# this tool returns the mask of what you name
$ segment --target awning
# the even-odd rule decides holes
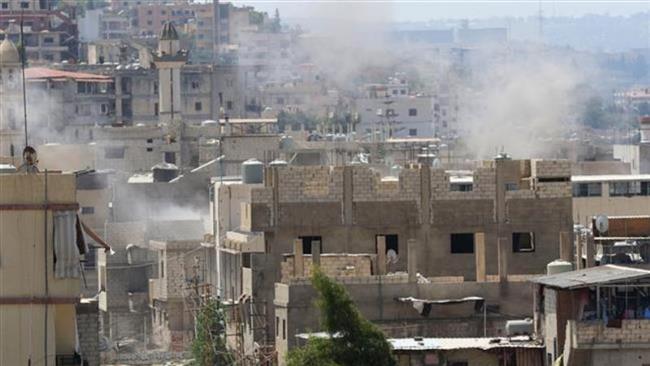
[[[456,299],[445,299],[435,300],[419,299],[412,297],[403,297],[395,298],[396,301],[406,303],[411,303],[416,310],[423,316],[428,316],[431,310],[432,305],[447,305],[463,303],[470,302],[474,302],[476,311],[482,309],[485,299],[481,297],[472,296]]]

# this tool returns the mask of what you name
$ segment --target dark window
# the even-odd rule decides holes
[[[450,366],[467,366],[470,364],[466,361],[449,361],[448,364]]]
[[[322,248],[322,237],[320,236],[302,236],[298,238],[302,240],[303,248],[303,254],[312,254],[312,243],[318,241],[319,243],[320,253],[323,253]]]
[[[471,183],[452,183],[450,186],[450,191],[469,192],[473,190],[473,184]]]
[[[282,333],[283,339],[286,339],[286,319],[283,319],[282,322]]]
[[[520,252],[535,252],[534,237],[534,233],[530,232],[513,232],[512,235],[512,240],[513,252],[517,253]]]
[[[417,109],[415,108],[410,108],[408,114],[409,112],[409,116],[417,116]]]
[[[200,88],[200,84],[199,81],[192,81],[191,84],[192,89],[198,89]]]
[[[153,85],[153,93],[156,95],[158,95],[159,91],[159,86],[158,82],[154,82]]]
[[[146,149],[147,152],[152,152],[153,150],[153,148],[151,147],[149,147],[147,148]]]
[[[409,129],[409,136],[417,136],[417,129]]]
[[[7,2],[3,2],[1,5],[1,8],[4,9],[8,9],[8,4]]]
[[[176,157],[175,152],[164,152],[164,161],[167,163],[175,164],[176,162],[175,155]]]
[[[587,197],[602,196],[602,183],[596,182],[598,183],[579,183],[573,185],[573,197]]]
[[[508,191],[513,191],[518,190],[518,184],[516,183],[505,183],[505,190]]]
[[[159,115],[159,105],[158,103],[154,103],[154,115],[157,116]]]
[[[276,337],[279,336],[279,325],[280,327],[279,321],[279,317],[276,316],[275,326],[276,328]]]
[[[151,138],[149,139],[147,139],[146,142],[149,143],[153,143],[153,139]]]
[[[245,268],[251,268],[251,253],[242,253],[242,267]]]
[[[90,207],[82,207],[81,210],[81,214],[94,214],[94,207],[88,206]]]
[[[21,2],[21,8],[24,9],[28,9],[29,7],[29,3],[27,2]]]
[[[108,159],[122,159],[124,158],[125,148],[123,147],[109,147],[105,148],[105,158]]]
[[[376,238],[383,235],[385,237],[386,245],[386,254],[390,249],[394,250],[396,254],[399,254],[399,246],[398,235],[396,234],[380,234],[382,235],[377,235]]]
[[[227,110],[232,110],[233,108],[233,103],[232,101],[228,101],[227,100],[226,105]]]
[[[202,103],[200,102],[196,102],[195,105],[195,110],[197,111],[201,111],[202,109]]]
[[[650,182],[641,182],[640,193],[640,195],[649,196],[650,196]]]
[[[474,253],[474,233],[456,233],[450,235],[451,249],[451,254],[467,254]]]

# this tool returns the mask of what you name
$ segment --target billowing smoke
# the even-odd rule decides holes
[[[512,57],[508,60],[500,60],[495,66],[473,71],[481,74],[474,85],[467,85],[468,95],[461,95],[459,99],[460,105],[459,121],[462,139],[468,150],[479,158],[493,157],[496,152],[504,151],[518,158],[549,156],[555,148],[552,143],[561,137],[566,137],[572,129],[577,109],[576,90],[584,80],[588,65],[578,65],[558,57],[552,57],[534,51],[525,56]]]

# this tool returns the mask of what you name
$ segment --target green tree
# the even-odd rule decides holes
[[[305,347],[293,349],[288,356],[288,366],[314,366],[318,365],[335,366],[394,366],[396,362],[392,356],[390,346],[382,332],[374,325],[363,317],[358,310],[344,287],[329,278],[317,268],[312,275],[312,283],[319,295],[318,304],[321,313],[323,330],[334,336],[326,339],[310,339]]]
[[[226,341],[226,327],[225,316],[220,302],[216,299],[209,299],[200,309],[196,319],[196,335],[192,345],[192,351],[195,365],[200,366],[227,365],[234,365],[235,361],[233,356],[227,348]]]

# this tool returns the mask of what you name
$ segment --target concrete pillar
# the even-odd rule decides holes
[[[499,237],[498,240],[498,273],[500,282],[507,282],[508,268],[508,240],[504,237]]]
[[[560,232],[559,237],[560,235],[560,259],[565,261],[572,262],[573,253],[571,239],[571,232]]]
[[[595,251],[595,242],[592,234],[587,234],[584,242],[585,244],[586,266],[586,268],[594,267],[595,265],[595,257],[594,259]]]
[[[321,244],[320,241],[312,241],[311,245],[312,261],[312,266],[320,266],[320,261],[321,247],[320,249]]]
[[[416,282],[417,260],[417,252],[416,248],[417,242],[415,239],[408,239],[407,244],[408,255],[407,256],[407,262],[408,278],[409,282]]]
[[[475,234],[475,258],[476,266],[475,264],[476,272],[476,282],[486,282],[486,273],[485,250],[485,234],[481,232]]]
[[[303,248],[303,244],[301,239],[295,239],[293,247],[294,261],[294,277],[304,277],[304,265]]]
[[[386,240],[385,236],[377,236],[377,264],[376,275],[382,275],[386,274],[387,270],[386,251]]]
[[[576,270],[578,270],[582,269],[582,258],[583,246],[585,241],[585,237],[582,235],[576,235],[575,238],[576,255],[575,262],[575,266]]]

